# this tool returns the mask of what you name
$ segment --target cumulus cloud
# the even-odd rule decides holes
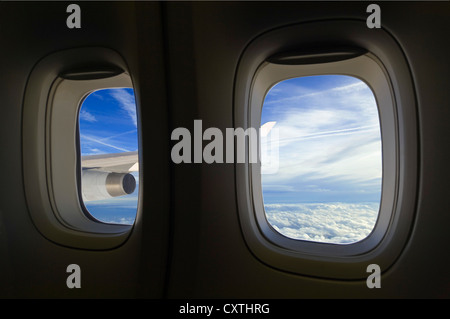
[[[274,229],[285,236],[294,239],[325,243],[342,244],[349,244],[357,242],[367,237],[374,228],[378,215],[379,203],[338,203],[315,203],[293,204],[266,204],[265,208],[267,219]]]

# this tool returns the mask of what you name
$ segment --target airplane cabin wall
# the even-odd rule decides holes
[[[380,2],[382,27],[392,35],[404,52],[406,60],[410,65],[417,96],[420,148],[418,198],[407,199],[417,203],[416,220],[404,251],[391,268],[382,273],[382,289],[368,289],[365,280],[353,281],[330,280],[292,274],[275,269],[261,262],[249,251],[241,232],[236,202],[234,171],[232,164],[203,164],[198,169],[199,186],[195,181],[194,187],[201,189],[200,210],[187,211],[183,205],[177,202],[173,215],[175,224],[169,290],[169,297],[271,298],[376,297],[446,297],[450,296],[449,256],[445,247],[450,241],[450,236],[446,229],[450,216],[445,200],[448,189],[446,185],[448,149],[444,147],[450,132],[446,123],[449,115],[447,85],[449,78],[448,72],[443,71],[448,64],[449,4],[403,3],[392,4]],[[181,34],[189,33],[191,44],[183,42],[173,50],[182,48],[195,58],[188,64],[176,69],[176,79],[189,79],[189,92],[195,84],[194,119],[203,119],[203,129],[216,126],[222,130],[233,125],[233,86],[240,56],[250,42],[263,33],[283,26],[317,20],[340,19],[355,19],[365,22],[367,3],[306,3],[229,2],[225,3],[168,4],[166,24],[170,26],[169,41],[175,47]],[[191,192],[193,164],[180,164],[172,169],[175,182],[175,197]],[[184,94],[185,99],[178,98],[170,105],[172,115],[182,111],[191,96]],[[182,126],[192,129],[192,118],[179,118],[175,115],[171,128]],[[182,55],[171,55],[171,65],[177,65]],[[172,81],[171,88],[181,82]],[[183,88],[177,87],[183,93]]]
[[[153,157],[155,151],[161,154],[166,153],[167,143],[159,138],[161,131],[167,131],[167,111],[163,67],[161,17],[160,6],[157,2],[142,3],[139,10],[131,3],[80,3],[82,10],[82,29],[68,29],[66,25],[68,3],[47,3],[1,2],[0,7],[1,71],[2,75],[0,88],[2,129],[2,153],[1,162],[7,182],[2,186],[0,214],[0,258],[1,282],[0,297],[49,298],[130,298],[139,296],[159,297],[163,295],[165,276],[166,248],[165,249],[168,199],[168,160],[163,157]],[[94,251],[65,247],[46,239],[33,224],[26,202],[23,181],[21,127],[23,100],[28,78],[35,65],[43,58],[55,52],[74,48],[95,46],[109,48],[119,53],[127,63],[135,86],[141,86],[141,81],[149,87],[136,93],[138,101],[143,105],[138,116],[152,125],[142,125],[141,130],[141,144],[149,167],[157,171],[157,176],[149,169],[149,178],[155,182],[145,185],[146,191],[157,196],[144,198],[142,206],[152,208],[138,217],[140,221],[127,241],[115,250]],[[69,264],[78,264],[81,269],[81,289],[69,289],[66,285],[67,274],[66,269]],[[160,120],[151,123],[155,116]],[[145,170],[145,163],[140,166]]]
[[[0,297],[90,297],[249,298],[348,298],[450,297],[450,258],[448,253],[450,214],[446,204],[449,172],[447,163],[450,109],[448,61],[450,32],[448,3],[380,3],[382,27],[394,37],[403,51],[410,68],[416,92],[419,135],[419,172],[418,197],[409,199],[416,202],[415,220],[406,246],[395,264],[382,274],[382,289],[368,289],[364,280],[352,281],[323,279],[287,273],[265,264],[256,258],[246,244],[240,226],[235,188],[234,164],[175,164],[170,161],[171,131],[178,127],[186,127],[192,132],[194,119],[203,119],[203,128],[216,127],[222,130],[233,126],[234,82],[239,59],[248,44],[259,35],[279,27],[315,20],[356,19],[365,22],[367,3],[235,2],[207,2],[203,3],[171,2],[141,2],[133,3],[80,3],[82,11],[82,29],[70,31],[65,25],[67,3],[34,4],[17,2],[0,3],[1,115],[3,184],[0,200]],[[103,46],[116,50],[124,57],[132,74],[140,110],[144,179],[143,209],[130,239],[121,247],[106,251],[89,251],[63,247],[44,238],[33,224],[29,214],[24,191],[21,142],[21,122],[23,98],[29,73],[40,59],[56,51],[84,46]],[[82,289],[66,288],[66,266],[73,263],[80,264],[82,271]]]

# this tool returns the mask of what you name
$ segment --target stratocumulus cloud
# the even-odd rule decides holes
[[[290,204],[266,204],[265,209],[267,218],[272,227],[284,236],[294,239],[325,243],[344,244],[349,244],[357,242],[367,237],[371,232],[375,226],[378,214],[379,203],[337,203],[312,203]]]

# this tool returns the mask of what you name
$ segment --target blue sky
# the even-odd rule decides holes
[[[278,170],[262,176],[262,186],[266,216],[270,224],[283,235],[296,239],[332,243],[348,244],[361,240],[371,232],[377,219],[381,190],[381,146],[379,122],[375,98],[367,85],[354,77],[338,75],[326,75],[297,78],[284,81],[274,86],[268,93],[265,99],[262,112],[262,124],[275,120],[278,134]],[[94,92],[86,98],[80,111],[80,134],[82,155],[137,151],[136,108],[132,89],[109,89]],[[92,215],[106,222],[133,224],[137,203],[137,187],[135,193],[113,199],[85,203]],[[263,164],[269,158],[262,157]]]
[[[114,153],[133,151],[138,150],[137,129],[137,124],[135,100],[133,89],[127,88],[121,88],[119,89],[106,89],[93,92],[84,100],[79,113],[80,127],[81,151],[82,155],[88,155]]]
[[[138,150],[137,124],[135,100],[133,89],[127,88],[120,88],[116,89],[107,89],[96,91],[87,96],[83,102],[80,111],[79,119],[80,127],[80,142],[81,156],[90,155],[116,153],[134,151]],[[117,197],[106,200],[93,201],[85,202],[85,206],[93,216],[102,221],[112,223],[133,224],[137,209],[139,182],[139,177],[137,173],[133,173],[137,183],[135,192],[129,195]]]
[[[372,230],[376,220],[381,193],[382,164],[380,131],[378,113],[375,99],[371,90],[365,83],[353,77],[340,75],[324,75],[290,79],[276,84],[268,93],[265,99],[262,112],[262,124],[275,120],[279,138],[278,155],[278,170],[274,173],[262,175],[262,188],[267,218],[275,228],[288,237],[299,239],[315,238],[317,241],[347,243],[364,238]],[[348,226],[359,219],[360,228],[356,229]],[[317,222],[310,225],[312,219]],[[269,159],[262,157],[262,162]]]
[[[324,202],[341,201],[348,202],[379,201],[381,180],[381,145],[379,123],[376,102],[370,89],[365,83],[353,77],[336,75],[326,75],[297,78],[284,81],[274,86],[267,94],[262,111],[262,123],[275,120],[279,138],[279,168],[277,174],[263,174],[263,190],[266,202]]]

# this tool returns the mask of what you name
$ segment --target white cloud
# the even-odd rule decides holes
[[[137,131],[138,130],[134,129],[132,130],[127,131],[112,135],[108,136],[104,138],[101,138],[101,141],[105,142],[104,141],[112,139],[117,139],[115,138],[120,137],[132,135],[137,133]]]
[[[101,151],[103,150],[101,150],[97,148],[91,148],[86,152],[82,154],[85,155],[96,155],[104,153]]]
[[[308,203],[306,204],[265,204],[266,215],[269,222],[279,233],[290,238],[295,239],[325,243],[344,244],[349,244],[357,242],[367,237],[373,229],[377,220],[379,203]]]
[[[266,190],[264,191],[274,191],[291,192],[295,191],[295,188],[293,186],[289,185],[283,185],[269,184],[271,185],[266,185],[264,189]]]
[[[381,145],[379,123],[376,102],[370,89],[363,82],[359,81],[354,83],[313,91],[298,87],[289,86],[289,90],[285,90],[285,94],[280,94],[281,87],[277,86],[276,99],[271,99],[264,105],[263,110],[269,115],[264,119],[276,121],[279,136],[278,167],[276,174],[268,174],[263,176],[263,185],[290,185],[299,180],[315,182],[326,179],[355,183],[379,182],[381,175]],[[265,159],[262,157],[263,164]]]
[[[109,147],[124,152],[130,152],[131,150],[120,147],[109,143],[104,142],[103,139],[102,139],[95,137],[89,136],[84,134],[80,134],[81,142],[84,145],[86,145],[86,141],[94,142],[94,143]]]
[[[80,113],[80,120],[83,120],[89,122],[97,122],[97,121],[96,117],[92,114],[85,110],[81,110]]]
[[[359,90],[363,90],[368,87],[362,82],[360,81],[353,83],[349,84],[330,88],[323,90],[305,90],[304,88],[296,86],[290,89],[291,95],[288,97],[283,97],[279,99],[267,102],[268,105],[273,104],[280,105],[278,104],[294,103],[303,102],[304,99],[311,98],[319,97],[323,98],[325,95],[329,96],[333,96],[341,94],[345,94],[358,92]],[[286,95],[284,94],[279,94],[285,91],[279,88],[275,87],[270,92],[274,91],[275,95]]]
[[[136,107],[135,100],[133,92],[129,92],[125,89],[119,89],[111,91],[111,96],[119,102],[121,108],[128,114],[132,121],[136,128],[137,126]]]
[[[116,197],[108,199],[85,202],[85,205],[91,215],[105,223],[121,224],[125,224],[130,225],[134,223],[136,215],[138,203],[138,190],[139,186],[137,181],[136,190],[131,194],[123,196]]]
[[[102,222],[113,224],[120,224],[127,225],[131,225],[134,223],[135,219],[136,218],[130,217],[113,217],[115,218],[110,218],[102,220]]]

